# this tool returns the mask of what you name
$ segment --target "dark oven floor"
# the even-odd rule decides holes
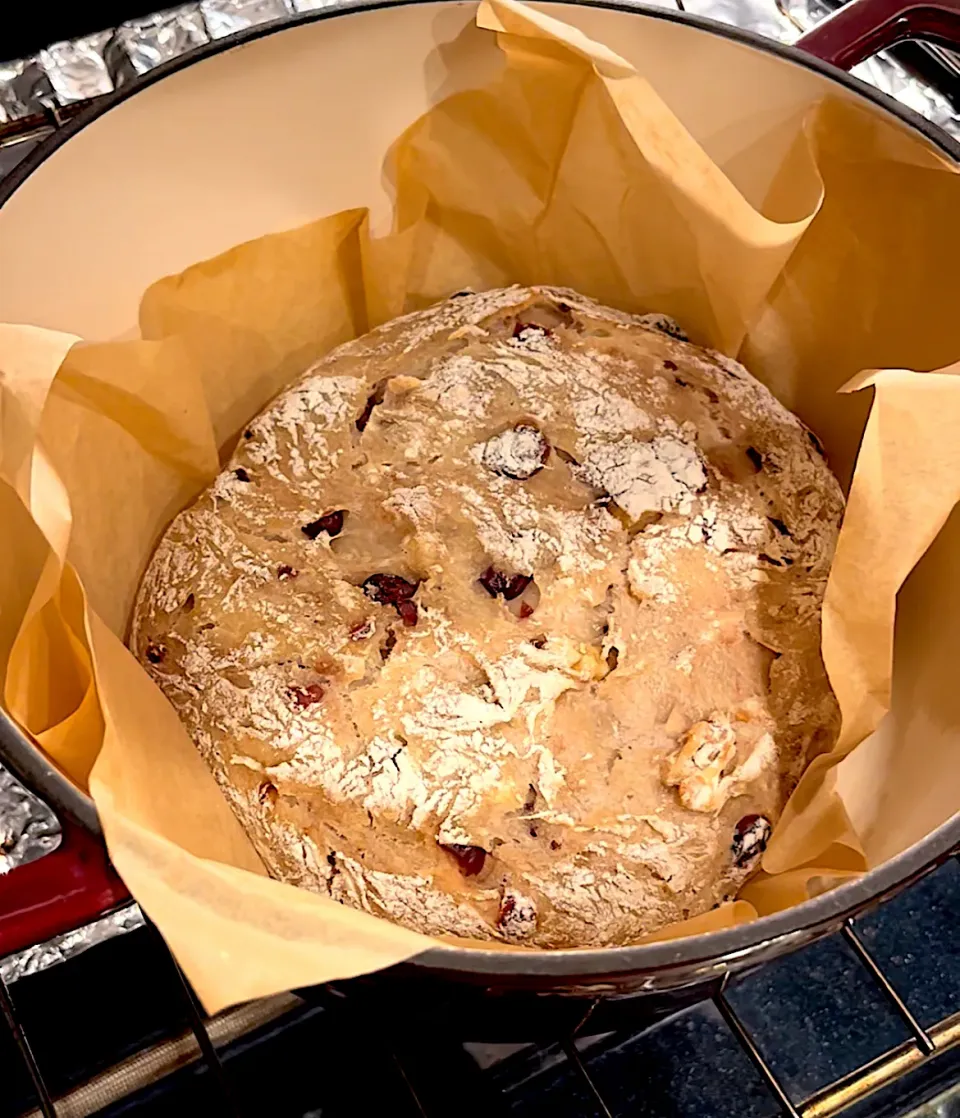
[[[312,1118],[367,1115],[598,1118],[776,1118],[781,1115],[946,1118],[960,1113],[960,866],[954,858],[851,928],[732,982],[722,995],[651,1023],[638,1003],[579,1007],[580,1028],[531,1043],[490,1043],[488,1021],[483,1041],[472,1041],[470,1017],[448,999],[427,998],[419,987],[400,997],[396,988],[346,983],[311,993],[309,1001],[287,995],[207,1022],[220,1059],[204,1059],[190,1030],[190,1004],[172,961],[151,927],[133,931],[9,987],[11,1005],[59,1115],[229,1115]],[[21,1054],[0,1021],[0,1118],[16,1118],[38,1104]],[[523,1024],[509,1020],[503,1030],[514,1041]]]

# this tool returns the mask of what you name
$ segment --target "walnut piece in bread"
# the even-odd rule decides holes
[[[166,531],[145,573],[134,614],[130,646],[174,706],[272,875],[427,933],[479,937],[544,948],[622,944],[730,898],[751,872],[808,757],[832,744],[839,716],[820,657],[820,606],[842,512],[842,495],[814,436],[739,364],[687,342],[673,322],[612,311],[566,289],[516,287],[455,297],[387,324],[335,350],[271,403],[244,431],[228,468]]]

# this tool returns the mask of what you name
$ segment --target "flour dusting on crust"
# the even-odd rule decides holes
[[[811,749],[827,747],[837,729],[837,709],[819,657],[820,605],[843,506],[839,489],[808,430],[737,363],[687,342],[674,321],[604,308],[566,288],[515,288],[458,296],[396,320],[330,353],[249,423],[224,473],[168,527],[144,576],[133,619],[131,646],[177,711],[272,875],[414,929],[542,948],[624,944],[731,897],[751,872]]]

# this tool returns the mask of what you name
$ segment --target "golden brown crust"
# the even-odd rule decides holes
[[[135,611],[131,646],[177,710],[272,874],[432,934],[450,933],[548,947],[622,944],[730,897],[748,874],[810,751],[830,745],[838,717],[819,654],[820,605],[842,511],[841,493],[811,434],[738,364],[672,336],[672,325],[611,311],[565,289],[513,288],[456,298],[391,323],[336,350],[270,405],[245,431],[227,470],[167,531],[146,571]]]

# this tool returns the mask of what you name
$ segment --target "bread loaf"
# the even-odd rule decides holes
[[[668,318],[622,314],[562,288],[512,288],[452,297],[337,348],[270,404],[242,433],[227,470],[167,529],[145,573],[132,622],[131,647],[173,705],[272,875],[426,933],[494,939],[541,948],[619,945],[731,898],[752,870],[807,759],[833,742],[839,717],[820,656],[820,606],[842,512],[842,495],[814,435],[736,362],[689,343]]]

